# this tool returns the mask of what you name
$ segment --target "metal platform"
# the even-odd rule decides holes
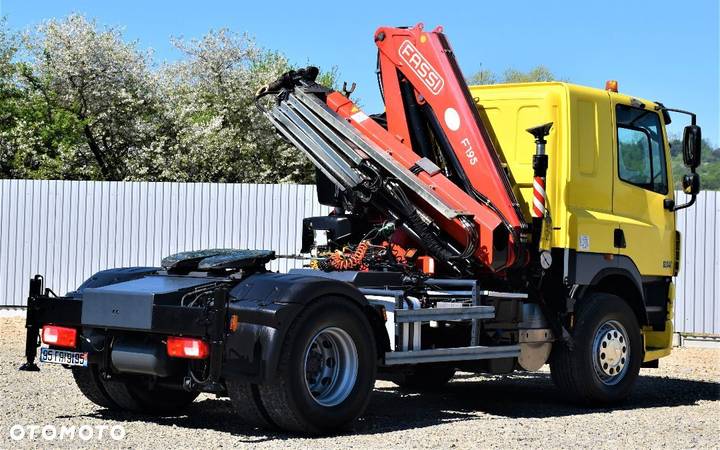
[[[400,309],[395,311],[395,319],[396,323],[424,322],[431,321],[468,320],[491,319],[495,316],[495,308],[491,306],[461,306],[457,307],[428,308],[422,309]]]
[[[443,362],[505,358],[519,357],[520,352],[520,345],[510,345],[508,346],[474,346],[458,348],[429,349],[423,350],[388,352],[385,353],[385,365],[391,365]]]

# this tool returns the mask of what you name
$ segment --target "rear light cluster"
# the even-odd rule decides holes
[[[51,325],[47,325],[42,328],[42,342],[46,344],[58,347],[75,348],[77,340],[77,329]]]
[[[168,337],[167,342],[167,352],[169,356],[174,357],[192,359],[206,359],[209,353],[209,348],[207,343],[200,339],[183,337]]]
[[[208,357],[209,353],[209,347],[207,343],[201,339],[184,337],[168,337],[167,342],[167,352],[169,356],[190,359],[204,359]],[[77,329],[51,325],[47,325],[42,328],[41,338],[44,344],[51,345],[56,347],[75,348],[77,343]]]

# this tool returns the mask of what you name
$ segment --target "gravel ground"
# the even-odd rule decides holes
[[[661,369],[645,369],[629,401],[614,410],[580,408],[561,402],[547,372],[519,376],[497,377],[480,377],[462,373],[441,393],[417,395],[401,392],[391,383],[379,382],[369,407],[352,432],[336,436],[313,439],[252,429],[235,420],[228,400],[202,395],[183,416],[157,418],[105,411],[86,400],[76,388],[69,372],[61,367],[42,366],[42,373],[19,372],[23,350],[23,321],[19,318],[0,318],[0,448],[63,446],[155,448],[165,447],[208,448],[226,447],[341,448],[394,448],[581,447],[624,448],[629,447],[720,448],[720,349],[676,349],[669,358],[661,360]],[[24,440],[11,440],[10,431],[14,424],[61,427],[90,425],[95,431],[90,440],[68,439],[47,441],[40,437],[30,440],[28,427]],[[112,440],[107,432],[98,440],[98,426],[124,426],[125,435],[122,440]]]

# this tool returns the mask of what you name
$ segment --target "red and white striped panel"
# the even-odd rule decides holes
[[[533,188],[533,205],[532,216],[536,218],[540,218],[544,217],[545,213],[546,192],[545,191],[545,180],[541,177],[534,177]]]

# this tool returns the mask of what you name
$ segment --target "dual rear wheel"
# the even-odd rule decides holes
[[[199,393],[156,387],[151,387],[138,380],[131,381],[127,380],[105,380],[101,378],[97,366],[91,364],[88,368],[72,367],[72,373],[76,384],[85,397],[97,405],[107,409],[116,410],[126,410],[140,413],[161,415],[178,413],[195,400]]]
[[[226,383],[229,396],[242,421],[254,426],[317,434],[346,427],[365,411],[374,385],[376,372],[376,344],[368,319],[358,306],[346,299],[329,296],[313,301],[296,319],[285,337],[275,378],[261,386],[229,378]],[[154,414],[173,414],[179,412],[197,397],[197,393],[148,386],[142,379],[106,380],[101,377],[96,365],[85,368],[72,368],[73,377],[81,392],[94,403],[104,408]]]
[[[344,299],[330,296],[321,298],[311,303],[295,321],[285,338],[275,379],[261,385],[232,380],[227,381],[229,395],[240,417],[250,425],[317,434],[344,428],[353,422],[366,408],[374,385],[376,372],[376,345],[368,320],[358,306]]]

